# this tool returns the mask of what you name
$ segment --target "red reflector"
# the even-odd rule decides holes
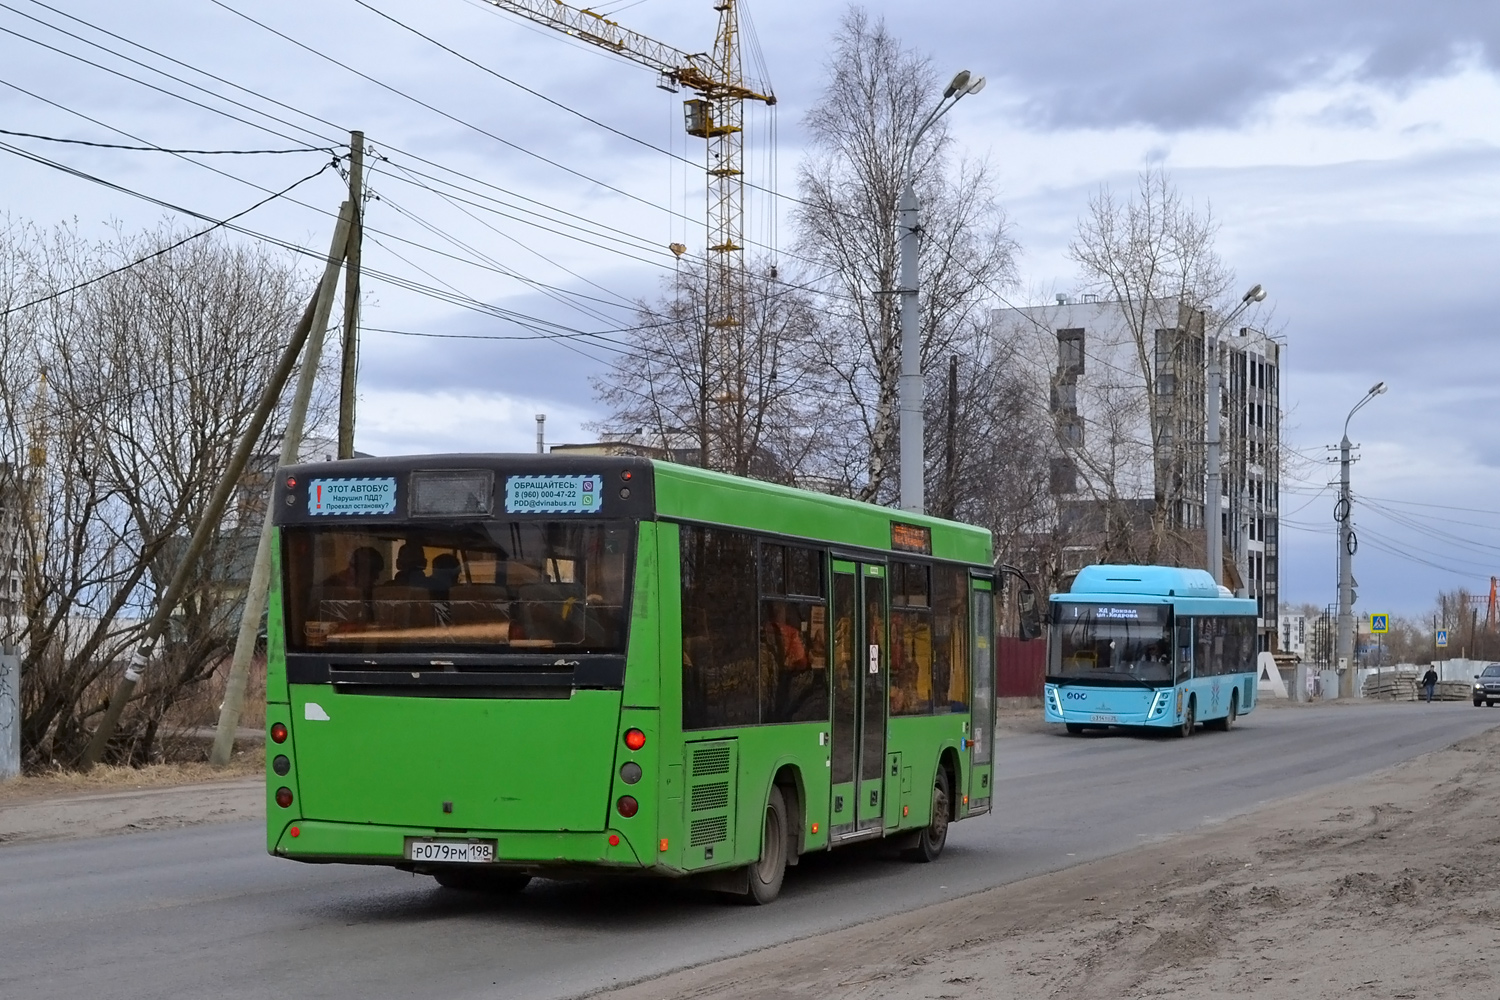
[[[619,835],[614,834],[608,836],[608,844],[613,847],[619,845],[620,841]]]
[[[669,842],[667,838],[662,838],[659,843],[659,849],[662,853],[668,851],[669,846]]]
[[[909,816],[909,806],[902,806],[902,813],[903,817]]]
[[[288,735],[288,731],[285,725],[279,722],[272,725],[270,729],[270,734],[272,741],[278,744],[284,743]]]
[[[646,739],[645,735],[642,731],[633,728],[626,731],[624,738],[624,744],[632,751],[638,751],[645,745]]]
[[[623,817],[630,818],[637,814],[639,807],[638,801],[631,796],[626,795],[621,797],[617,801],[617,810]]]
[[[293,795],[290,789],[286,787],[280,787],[275,794],[275,800],[278,806],[285,808],[290,807],[293,801]]]
[[[300,828],[296,826],[292,826],[290,829],[290,835],[295,838],[300,836]]]
[[[816,822],[814,822],[811,827],[811,833],[815,835],[819,830],[819,824]]]

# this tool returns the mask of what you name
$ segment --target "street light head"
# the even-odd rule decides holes
[[[1368,394],[1373,397],[1385,393],[1388,387],[1384,380],[1371,387]]]
[[[943,93],[943,99],[951,98],[956,93],[965,88],[971,77],[970,71],[966,70],[962,70],[957,73]]]
[[[1246,304],[1253,302],[1259,303],[1265,299],[1267,294],[1262,285],[1257,283],[1243,295],[1242,302]]]
[[[986,78],[982,76],[972,79],[963,92],[965,94],[975,94],[981,91],[986,85]]]

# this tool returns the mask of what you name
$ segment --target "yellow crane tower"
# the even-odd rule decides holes
[[[745,313],[745,268],[743,256],[743,101],[752,100],[774,105],[777,99],[767,86],[745,81],[742,70],[737,0],[712,0],[721,17],[712,54],[689,54],[623,27],[591,10],[574,8],[558,0],[487,0],[495,6],[651,68],[659,73],[659,86],[672,91],[685,87],[700,96],[684,103],[686,132],[707,141],[707,246],[705,312],[711,348],[719,357],[707,359],[711,371],[721,371],[732,349],[726,342],[728,331],[742,324]],[[732,394],[733,387],[725,385],[719,391],[725,396]],[[714,465],[705,454],[703,465]]]

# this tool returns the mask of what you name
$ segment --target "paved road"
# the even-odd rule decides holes
[[[263,998],[481,998],[563,997],[857,922],[1114,853],[1145,841],[1228,818],[1265,802],[1357,776],[1441,747],[1500,722],[1500,712],[1451,704],[1261,709],[1228,734],[1200,733],[1187,742],[1111,735],[1077,738],[1029,733],[1004,738],[996,797],[1002,813],[955,826],[944,859],[932,867],[906,864],[873,852],[808,859],[789,875],[781,901],[757,910],[664,884],[623,881],[605,885],[536,883],[519,899],[485,900],[437,889],[431,880],[381,869],[300,865],[265,857],[260,826],[242,824],[0,849],[0,996],[7,998]]]

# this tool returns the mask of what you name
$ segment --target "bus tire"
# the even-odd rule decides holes
[[[758,862],[750,867],[748,874],[749,891],[746,900],[755,905],[764,905],[772,902],[778,897],[782,887],[787,866],[788,838],[787,810],[781,789],[773,784],[767,801],[760,858]]]
[[[448,889],[497,895],[512,895],[521,893],[531,881],[531,876],[509,872],[479,871],[461,868],[435,870],[432,874],[438,885]]]
[[[950,821],[951,796],[947,772],[939,765],[933,784],[932,809],[929,824],[918,833],[915,845],[903,851],[902,856],[907,860],[922,863],[929,863],[937,860],[945,847]]]
[[[1078,723],[1065,723],[1066,731],[1072,735],[1078,735],[1084,733],[1087,727]]]
[[[1184,738],[1191,736],[1196,725],[1196,696],[1189,696],[1185,715],[1183,721],[1174,732],[1177,737]]]
[[[1231,700],[1226,715],[1220,719],[1206,720],[1203,724],[1203,728],[1224,732],[1230,731],[1236,720],[1238,708],[1238,694],[1237,690],[1231,693]]]

